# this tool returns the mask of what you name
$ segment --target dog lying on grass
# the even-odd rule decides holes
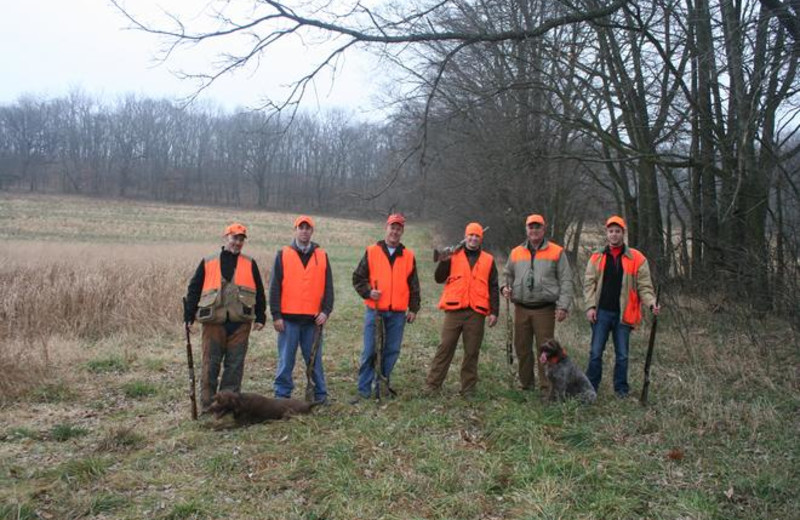
[[[216,420],[227,414],[232,413],[236,425],[243,425],[259,423],[272,420],[287,419],[294,415],[306,414],[310,413],[313,407],[320,403],[309,403],[294,399],[275,399],[252,393],[237,393],[229,391],[223,391],[215,394],[209,412],[213,413]]]
[[[584,372],[579,369],[568,357],[565,348],[564,350],[556,339],[550,339],[542,345],[541,350],[540,363],[544,366],[550,385],[549,402],[563,401],[568,397],[578,396],[584,404],[591,404],[596,400],[597,394]]]

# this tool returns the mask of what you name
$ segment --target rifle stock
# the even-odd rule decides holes
[[[510,304],[509,299],[506,299],[506,352],[509,374],[509,383],[513,389],[515,376],[513,368],[513,362],[514,358],[513,353],[513,323],[510,311]]]

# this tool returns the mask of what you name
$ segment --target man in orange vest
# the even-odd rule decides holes
[[[541,345],[554,337],[555,322],[566,319],[573,300],[573,275],[568,259],[562,247],[546,238],[546,221],[542,215],[532,214],[526,218],[526,241],[512,250],[504,270],[505,284],[501,289],[504,297],[514,302],[514,344],[519,363],[519,377],[523,389],[533,390],[535,385],[534,364],[538,365],[539,384],[544,396],[549,384],[540,361]],[[536,343],[536,355],[532,352],[534,336]]]
[[[360,262],[353,273],[352,282],[357,293],[363,298],[365,305],[363,348],[360,361],[357,398],[352,402],[372,397],[376,381],[374,359],[376,354],[375,335],[376,314],[381,314],[385,329],[385,337],[381,371],[384,378],[389,381],[394,366],[399,356],[405,324],[413,322],[420,307],[420,290],[414,253],[400,242],[404,231],[405,219],[402,214],[392,214],[387,219],[384,239],[368,247]]]
[[[309,363],[316,327],[324,325],[333,310],[334,296],[332,273],[327,254],[317,243],[310,241],[314,231],[314,221],[310,216],[302,215],[294,220],[294,241],[277,253],[272,272],[269,295],[269,303],[274,327],[278,334],[278,363],[274,386],[275,397],[290,398],[294,386],[292,378],[298,343],[305,362]],[[327,390],[322,362],[322,340],[315,355],[312,373],[316,402],[327,403]]]
[[[188,286],[183,320],[191,326],[195,320],[203,324],[202,335],[202,346],[201,402],[203,413],[207,411],[217,390],[240,392],[245,359],[251,329],[258,331],[262,329],[266,320],[266,301],[260,272],[255,260],[241,253],[247,234],[247,228],[239,223],[234,223],[225,228],[223,250],[202,259]],[[224,368],[220,382],[219,377],[221,364]]]
[[[492,255],[482,250],[483,230],[481,225],[473,222],[467,225],[465,231],[465,246],[451,255],[446,253],[441,256],[435,272],[436,283],[446,283],[439,302],[439,308],[445,311],[440,343],[426,378],[426,390],[430,393],[439,391],[445,379],[456,349],[459,337],[463,335],[464,355],[461,367],[461,394],[467,396],[473,392],[478,380],[478,363],[480,348],[484,335],[484,323],[488,315],[488,324],[490,328],[496,324],[499,306],[499,294],[497,269]]]
[[[615,360],[613,385],[616,395],[621,398],[628,397],[629,387],[627,378],[630,331],[639,325],[642,317],[641,304],[647,305],[655,316],[660,310],[657,304],[648,262],[642,252],[624,245],[626,222],[619,216],[611,216],[606,222],[606,247],[592,254],[587,264],[584,280],[584,297],[587,307],[586,315],[592,327],[590,358],[586,374],[597,392],[602,376],[602,356],[609,333],[611,332],[615,349]]]

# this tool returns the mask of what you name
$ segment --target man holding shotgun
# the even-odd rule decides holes
[[[606,247],[592,254],[587,264],[584,280],[584,297],[587,307],[586,315],[592,327],[590,359],[586,374],[597,392],[602,376],[602,357],[609,333],[612,334],[615,351],[615,360],[613,385],[616,395],[621,398],[627,398],[629,391],[628,379],[628,356],[630,331],[640,324],[642,318],[641,305],[648,306],[655,317],[660,310],[656,300],[648,262],[644,255],[637,250],[629,247],[624,243],[626,223],[620,216],[612,216],[606,220]]]
[[[189,333],[195,320],[203,324],[202,341],[201,403],[203,412],[207,411],[217,390],[240,391],[250,331],[262,329],[266,320],[266,301],[260,272],[255,260],[241,253],[247,234],[246,226],[234,222],[224,230],[222,250],[205,258],[200,263],[188,286],[184,309],[184,321]],[[223,366],[221,381],[219,375]]]
[[[438,257],[439,262],[434,275],[436,282],[445,284],[438,307],[446,312],[441,333],[441,341],[430,367],[426,380],[426,393],[434,393],[439,391],[445,379],[456,350],[459,337],[463,337],[464,353],[460,376],[460,392],[463,397],[473,393],[478,380],[478,364],[480,348],[484,335],[484,325],[487,320],[490,328],[496,324],[499,311],[499,294],[497,270],[493,256],[481,249],[484,230],[479,223],[474,222],[467,225],[465,231],[465,246],[452,253],[448,250]]]
[[[393,368],[399,356],[405,324],[413,322],[420,307],[420,290],[414,253],[400,242],[404,231],[405,219],[402,214],[392,214],[387,219],[384,239],[368,247],[352,276],[353,287],[364,300],[365,306],[363,343],[358,380],[358,396],[353,402],[374,397],[383,398],[376,391],[379,383],[384,383],[388,386]],[[378,346],[376,342],[376,325],[378,315],[383,323],[384,342],[377,374],[375,364]]]
[[[314,396],[309,396],[314,402],[323,403],[327,401],[327,390],[322,362],[322,328],[333,310],[334,294],[332,273],[327,254],[317,243],[310,241],[314,231],[314,221],[310,216],[302,215],[294,220],[294,238],[291,244],[282,248],[277,254],[273,266],[269,292],[269,302],[274,328],[278,333],[278,363],[274,386],[276,398],[290,398],[294,386],[292,378],[298,344],[311,376],[310,380]]]

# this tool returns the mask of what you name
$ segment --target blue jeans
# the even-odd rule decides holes
[[[275,397],[286,398],[291,396],[294,386],[292,377],[298,344],[299,343],[304,361],[307,365],[310,355],[314,337],[315,323],[300,323],[284,320],[284,332],[279,333],[278,340],[278,358],[277,372],[274,384]],[[315,401],[324,401],[327,396],[327,391],[322,363],[322,356],[323,340],[321,340],[317,351],[312,376],[315,387]]]
[[[629,386],[627,382],[629,342],[631,327],[620,322],[620,312],[612,312],[597,308],[597,318],[592,327],[591,349],[589,363],[586,374],[596,391],[600,384],[602,377],[602,357],[609,334],[611,332],[615,350],[615,361],[613,386],[616,393],[622,396],[627,395],[629,391]]]
[[[364,318],[363,350],[361,355],[358,382],[358,391],[361,397],[368,398],[372,396],[376,380],[375,374],[374,359],[376,354],[375,345],[375,334],[376,310],[367,306]],[[385,327],[384,347],[381,370],[387,381],[389,381],[394,366],[399,356],[403,335],[406,317],[405,311],[398,312],[390,311],[380,311]]]

